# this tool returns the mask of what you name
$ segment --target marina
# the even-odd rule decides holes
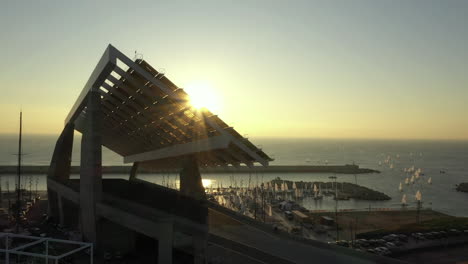
[[[4,46],[0,75],[2,85],[0,141],[0,264],[308,264],[312,263],[347,264],[468,264],[468,152],[467,85],[468,2],[458,1],[344,1],[138,1],[130,3],[111,1],[87,1],[71,2],[45,0],[41,1],[6,1],[0,9],[0,37]]]

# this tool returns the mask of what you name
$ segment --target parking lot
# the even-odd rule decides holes
[[[434,248],[429,249],[431,250],[416,251],[409,253],[396,257],[401,260],[411,263],[437,264],[462,263],[468,263],[468,244],[463,245],[446,247]]]
[[[438,249],[451,248],[455,246],[464,245],[468,243],[468,230],[463,230],[451,229],[449,230],[445,230],[420,233],[421,232],[406,234],[390,234],[379,238],[367,239],[358,239],[354,241],[344,240],[333,242],[340,246],[353,248],[357,250],[380,255],[404,258],[404,255],[411,254],[419,255],[427,249],[438,248]]]

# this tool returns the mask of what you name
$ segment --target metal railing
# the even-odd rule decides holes
[[[62,259],[76,253],[83,251],[89,254],[90,264],[93,264],[93,244],[89,243],[74,241],[57,239],[45,237],[40,237],[23,235],[8,233],[0,233],[0,243],[1,245],[0,252],[4,253],[5,257],[4,261],[8,264],[11,263],[17,263],[16,260],[10,260],[12,256],[26,256],[44,259],[45,263],[49,264],[51,259],[56,264]],[[63,245],[73,245],[78,246],[73,249],[67,250],[59,255],[53,255],[49,253],[50,246],[50,242],[59,243]],[[44,246],[43,251],[40,253],[27,252],[25,250],[34,246],[42,245]],[[12,245],[15,239],[21,240],[24,242],[12,248]],[[89,253],[85,251],[89,249]]]

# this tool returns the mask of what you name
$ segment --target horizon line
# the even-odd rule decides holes
[[[403,138],[381,137],[332,137],[310,136],[287,137],[285,136],[248,136],[245,138],[268,139],[289,139],[308,140],[306,139],[313,140],[378,140],[382,141],[387,140],[393,140],[395,141],[400,140],[405,141],[409,140],[422,141],[468,141],[468,138],[417,138],[413,137]],[[36,136],[55,136],[59,137],[60,133],[23,133],[23,136],[29,136],[33,135]],[[0,136],[17,136],[17,133],[9,132],[3,133],[5,132],[0,132]]]

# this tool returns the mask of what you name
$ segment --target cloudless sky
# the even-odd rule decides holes
[[[0,133],[17,133],[19,108],[24,108],[24,133],[59,133],[68,112],[108,44],[112,44],[132,59],[136,49],[152,66],[165,69],[167,76],[181,88],[196,83],[208,83],[221,106],[216,112],[229,124],[234,126],[240,133],[255,137],[411,138],[468,139],[468,52],[468,1],[377,1],[225,1],[1,1],[0,6],[0,49],[2,53],[0,67]]]

